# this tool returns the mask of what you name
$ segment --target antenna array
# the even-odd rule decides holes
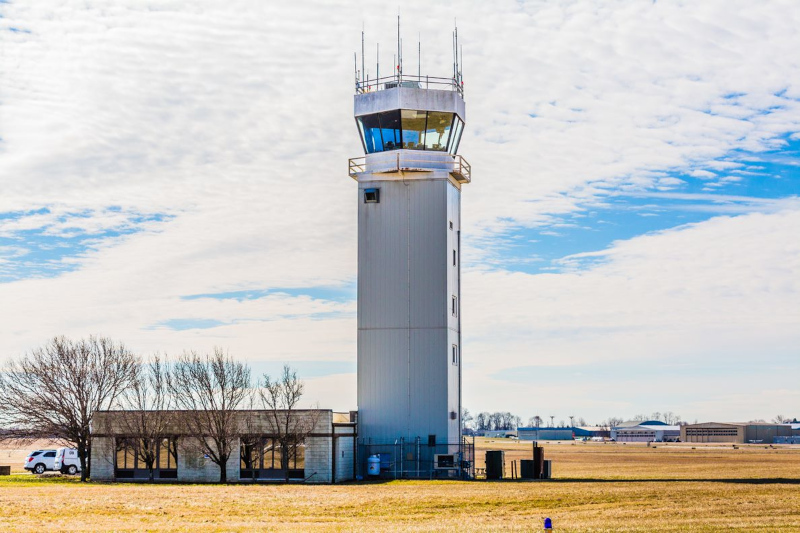
[[[359,69],[357,53],[354,53],[354,68],[356,89],[358,93],[371,91],[374,83],[375,88],[382,83],[395,82],[399,85],[404,77],[404,57],[400,15],[398,12],[397,21],[396,51],[393,57],[394,71],[391,76],[385,79],[380,79],[380,43],[376,43],[376,78],[371,80],[366,70],[365,47],[365,29],[362,23],[361,42],[361,68]],[[463,45],[459,44],[457,21],[455,21],[452,36],[453,71],[450,81],[444,84],[445,78],[434,78],[427,76],[423,78],[421,68],[422,56],[421,31],[418,35],[418,71],[416,76],[406,76],[404,78],[416,81],[421,87],[424,82],[426,87],[431,84],[438,85],[448,84],[463,94]]]

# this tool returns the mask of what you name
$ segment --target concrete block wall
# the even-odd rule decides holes
[[[308,481],[310,483],[330,483],[332,479],[331,451],[331,437],[310,437],[306,439],[305,458],[305,475],[307,479],[314,474]]]
[[[200,440],[192,437],[179,438],[178,445],[178,482],[219,482],[220,470],[219,466],[210,459],[204,458],[205,452]],[[240,441],[236,439],[233,444],[233,452],[227,463],[226,471],[228,482],[239,482]]]
[[[113,437],[97,437],[92,439],[91,452],[91,468],[90,475],[92,481],[112,481],[116,478],[114,474],[115,468],[115,446]]]

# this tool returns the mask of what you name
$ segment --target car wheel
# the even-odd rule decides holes
[[[76,466],[74,465],[70,465],[68,468],[67,473],[70,475],[74,475],[76,474],[78,470]]]
[[[43,474],[45,471],[46,470],[45,465],[40,463],[41,464],[37,464],[34,468],[34,472],[37,474]]]

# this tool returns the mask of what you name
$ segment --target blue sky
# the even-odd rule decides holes
[[[526,419],[536,414],[577,415],[592,421],[670,410],[688,419],[744,420],[796,414],[800,393],[792,378],[800,369],[800,67],[798,63],[800,7],[793,1],[625,2],[510,2],[404,3],[401,14],[409,36],[422,36],[422,70],[432,75],[449,74],[449,23],[457,15],[464,51],[467,124],[459,152],[473,165],[473,181],[463,191],[464,402],[472,410],[511,410]],[[277,372],[286,361],[308,379],[308,402],[344,410],[355,409],[356,193],[344,163],[363,151],[352,117],[352,52],[360,48],[362,20],[370,50],[380,40],[382,69],[392,62],[396,8],[377,2],[303,2],[287,5],[245,0],[183,4],[118,0],[106,6],[0,1],[0,323],[1,359],[18,356],[56,334],[114,336],[142,353],[225,348],[260,372]]]

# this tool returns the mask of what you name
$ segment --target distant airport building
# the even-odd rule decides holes
[[[572,440],[574,437],[573,428],[569,427],[562,428],[550,427],[517,427],[517,435],[520,440],[535,441],[566,440]]]
[[[610,432],[611,439],[617,442],[668,442],[677,441],[680,437],[681,433],[680,426],[668,425],[660,421],[644,421],[635,425],[614,427]]]
[[[791,424],[757,423],[729,423],[707,422],[681,426],[681,440],[685,442],[700,443],[773,443],[777,437],[787,437],[800,436],[800,429],[794,432]]]
[[[510,429],[508,430],[479,430],[475,432],[475,436],[480,436],[490,438],[503,438],[516,437],[517,435],[515,430]]]
[[[610,439],[610,430],[608,427],[600,426],[583,426],[581,427],[573,427],[573,433],[575,438],[588,439]]]

